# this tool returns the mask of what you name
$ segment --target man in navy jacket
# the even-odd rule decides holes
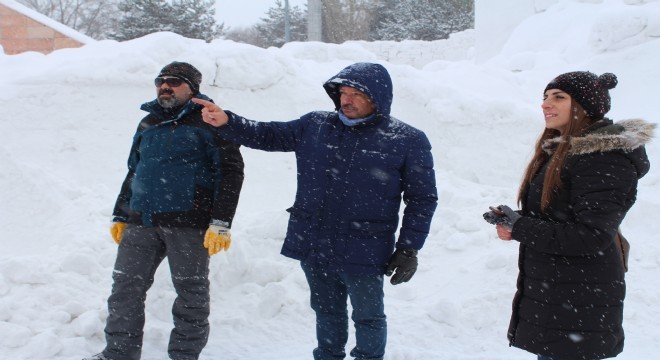
[[[393,94],[391,77],[382,65],[370,63],[356,63],[345,68],[325,83],[324,88],[335,104],[336,112],[315,111],[288,122],[260,122],[245,119],[210,102],[196,99],[192,100],[205,106],[201,116],[226,139],[253,148],[268,151],[294,151],[297,159],[297,191],[294,205],[287,210],[291,215],[281,254],[300,261],[311,290],[311,306],[316,313],[318,346],[314,351],[314,359],[344,359],[348,334],[347,298],[351,300],[356,332],[356,345],[349,355],[358,359],[383,359],[387,334],[383,300],[383,275],[392,275],[391,283],[395,285],[409,280],[417,269],[417,252],[424,244],[437,203],[437,194],[430,142],[423,132],[389,115]],[[400,204],[403,198],[405,206],[397,240]]]

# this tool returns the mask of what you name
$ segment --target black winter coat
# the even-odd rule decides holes
[[[540,209],[541,195],[545,166],[527,188],[522,203],[522,217],[513,225],[512,238],[520,242],[519,263],[519,274],[508,336],[511,345],[531,352],[564,360],[580,359],[589,360],[613,357],[623,350],[624,334],[622,326],[625,285],[622,257],[614,236],[627,212],[636,201],[637,181],[648,172],[650,167],[644,146],[650,139],[655,125],[639,120],[628,120],[614,124],[606,119],[595,124],[585,136],[572,138],[568,157],[561,175],[562,185],[543,214]],[[561,138],[548,141],[546,150],[550,152]]]

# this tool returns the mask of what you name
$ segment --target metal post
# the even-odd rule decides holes
[[[286,44],[287,43],[291,41],[291,33],[290,26],[291,28],[290,21],[290,12],[289,1],[285,0],[285,15],[284,19],[285,25],[284,23],[285,29],[285,36],[284,40]]]
[[[307,8],[308,12],[308,41],[323,41],[322,36],[322,0],[308,0],[308,4]]]

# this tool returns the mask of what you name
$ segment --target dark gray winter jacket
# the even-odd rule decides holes
[[[114,220],[145,226],[207,228],[211,218],[231,224],[235,213],[244,176],[243,172],[244,164],[238,145],[224,139],[200,118],[202,106],[191,101],[173,113],[167,113],[155,100],[142,105],[141,109],[150,112],[140,123],[134,136],[128,162],[128,172],[123,184],[113,212]],[[207,100],[211,99],[198,93],[195,97]]]

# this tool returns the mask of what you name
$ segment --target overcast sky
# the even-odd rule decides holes
[[[232,27],[240,27],[253,25],[257,23],[261,17],[263,17],[268,9],[275,6],[276,0],[247,0],[243,1],[229,0],[216,0],[216,18],[219,23],[223,23],[227,26]],[[303,9],[308,0],[289,0],[290,6],[299,6]],[[284,0],[280,1],[284,6]]]

